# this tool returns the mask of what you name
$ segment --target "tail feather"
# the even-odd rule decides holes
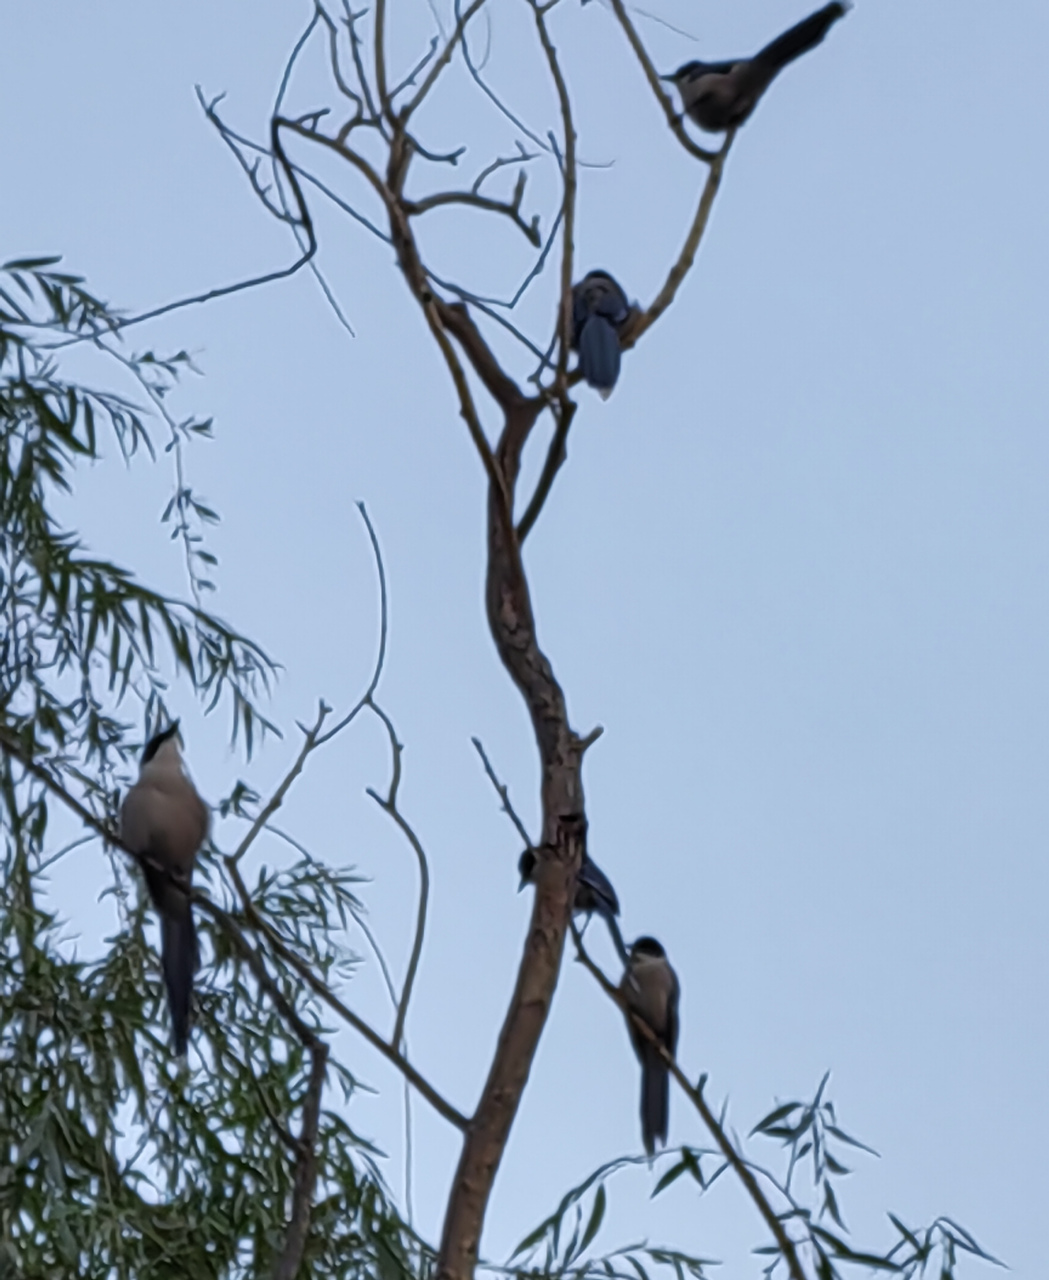
[[[619,375],[621,351],[616,328],[601,315],[591,315],[583,325],[579,338],[579,350],[580,366],[587,383],[607,398],[615,384]]]
[[[193,981],[198,959],[197,940],[191,911],[187,902],[184,912],[163,915],[161,923],[162,937],[162,966],[172,1020],[175,1055],[182,1056],[186,1052],[188,1043]]]
[[[609,913],[601,913],[606,922],[615,948],[625,968],[629,965],[629,953],[626,947],[615,916]]]
[[[665,1146],[668,1131],[669,1077],[666,1066],[653,1046],[646,1044],[642,1061],[641,1116],[642,1134],[646,1152],[649,1156],[654,1155],[657,1143]]]
[[[771,77],[789,63],[818,45],[834,22],[844,16],[847,8],[844,4],[836,2],[828,4],[810,15],[782,34],[761,50],[754,60],[768,70]]]

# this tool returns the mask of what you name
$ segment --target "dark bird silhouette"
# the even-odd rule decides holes
[[[141,754],[139,780],[130,788],[121,808],[120,831],[122,843],[139,858],[151,899],[160,917],[163,972],[172,1019],[175,1052],[180,1056],[187,1052],[193,979],[199,956],[191,906],[191,879],[196,856],[208,833],[209,812],[184,770],[180,752],[177,721],[149,741]]]
[[[835,2],[824,6],[779,36],[752,58],[712,63],[689,61],[673,73],[661,78],[675,83],[680,94],[685,113],[705,131],[724,132],[745,122],[772,81],[785,66],[820,43],[832,25],[847,13],[847,4]]]
[[[608,272],[596,270],[589,273],[573,287],[573,327],[571,347],[579,352],[579,366],[588,385],[594,387],[604,399],[608,398],[619,376],[621,353],[619,331],[630,315],[631,308],[623,290]]]
[[[586,853],[584,852],[577,879],[573,909],[575,914],[590,916],[597,914],[605,921],[617,952],[624,965],[628,963],[628,954],[616,919],[620,909],[618,899],[611,882]],[[534,881],[537,858],[536,849],[528,848],[522,852],[518,865],[520,876],[519,892]]]
[[[656,939],[646,936],[637,939],[632,945],[620,989],[629,1008],[642,1017],[671,1055],[675,1054],[679,1027],[679,982],[662,946]],[[646,1152],[653,1156],[657,1143],[665,1146],[668,1130],[669,1088],[668,1069],[654,1044],[628,1019],[631,1040],[642,1070],[640,1112],[643,1139]]]

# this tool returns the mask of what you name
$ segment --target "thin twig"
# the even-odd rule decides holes
[[[413,98],[401,110],[397,118],[402,128],[405,126],[412,115],[429,93],[436,81],[451,59],[458,44],[463,37],[466,27],[470,21],[483,6],[486,0],[474,0],[464,14],[458,16],[456,24],[444,47],[431,68],[425,80]]]
[[[685,130],[681,116],[674,111],[672,102],[661,86],[660,78],[637,32],[626,11],[623,0],[610,0],[612,8],[644,72],[645,76],[679,143],[693,156],[709,164],[715,159],[715,153],[696,144]]]
[[[257,816],[249,830],[234,852],[225,858],[227,866],[235,867],[248,850],[274,813],[281,805],[292,784],[301,773],[308,757],[315,747],[320,730],[331,709],[322,701],[319,706],[317,721],[311,729],[305,729],[300,725],[305,735],[302,747],[295,761],[267,803]]]
[[[669,271],[666,281],[649,307],[641,312],[635,312],[620,335],[621,346],[626,350],[635,345],[639,339],[671,305],[681,284],[693,265],[722,177],[726,160],[735,136],[735,130],[729,130],[722,146],[712,160],[694,217],[681,252]]]
[[[488,758],[482,743],[478,737],[474,736],[471,740],[481,759],[487,774],[501,800],[503,810],[510,818],[529,850],[535,847],[523,823],[510,803],[507,785],[500,782]]]
[[[564,139],[564,154],[562,166],[562,175],[564,194],[563,203],[562,258],[558,322],[559,346],[555,384],[559,390],[564,388],[572,333],[572,288],[576,191],[578,178],[576,162],[576,137],[569,95],[556,50],[550,38],[544,16],[545,10],[533,0],[533,9],[540,39],[556,89],[561,113]]]
[[[368,788],[367,793],[394,821],[409,842],[417,858],[420,879],[415,936],[400,999],[398,1004],[391,1044],[396,1049],[400,1049],[409,1004],[421,956],[427,916],[430,881],[427,857],[414,831],[397,807],[397,796],[401,775],[401,759],[403,747],[399,741],[393,724],[388,715],[376,703],[369,701],[370,708],[384,724],[388,734],[393,759],[391,780],[387,796],[384,800],[374,789]]]
[[[532,497],[517,527],[518,542],[523,543],[541,512],[559,470],[567,458],[566,444],[569,431],[577,407],[574,402],[563,400],[556,415],[556,427],[548,449],[544,465]]]

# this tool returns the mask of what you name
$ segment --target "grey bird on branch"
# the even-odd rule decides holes
[[[605,921],[618,954],[625,967],[628,962],[628,955],[617,920],[620,908],[617,896],[611,882],[586,853],[584,852],[577,879],[573,909],[574,914],[590,916],[597,914]],[[518,865],[520,876],[519,892],[534,881],[537,859],[536,849],[528,848],[521,853]]]
[[[671,74],[660,78],[674,83],[679,91],[685,113],[705,131],[724,132],[745,122],[772,81],[785,66],[820,43],[832,25],[846,14],[848,6],[835,0],[810,15],[775,39],[752,58],[712,63],[697,61],[687,62]]]
[[[675,1055],[679,1028],[679,982],[662,945],[653,937],[645,936],[637,939],[632,945],[620,989],[627,1006],[644,1020],[671,1055]],[[631,1041],[642,1068],[640,1113],[644,1147],[649,1156],[654,1155],[657,1143],[665,1146],[668,1129],[669,1091],[668,1069],[656,1046],[628,1019]]]
[[[172,1020],[175,1052],[180,1057],[187,1051],[193,979],[198,960],[198,948],[191,908],[191,881],[195,860],[209,829],[209,811],[187,775],[181,760],[177,721],[150,739],[141,753],[139,779],[129,790],[120,811],[120,841],[139,858],[151,899],[160,917],[163,973]]]
[[[619,332],[631,314],[631,307],[623,290],[610,274],[600,270],[590,272],[572,288],[572,333],[571,348],[579,352],[579,366],[588,385],[594,387],[604,399],[608,398],[619,376],[621,353]]]

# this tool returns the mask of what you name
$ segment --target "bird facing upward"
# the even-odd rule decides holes
[[[121,808],[120,831],[122,843],[140,859],[150,897],[160,917],[162,966],[171,1014],[175,1052],[181,1057],[187,1050],[193,977],[199,955],[191,908],[191,879],[196,856],[208,833],[209,811],[186,774],[180,754],[177,721],[149,740],[142,753],[138,780],[129,790]]]
[[[628,1008],[644,1020],[671,1055],[675,1055],[679,1028],[679,982],[662,945],[653,937],[643,936],[633,942],[620,990]],[[644,1146],[649,1156],[654,1155],[657,1143],[665,1146],[668,1130],[669,1088],[668,1069],[657,1048],[628,1018],[628,1027],[634,1049],[642,1068],[640,1113]]]
[[[779,36],[752,58],[710,63],[695,61],[686,63],[671,74],[660,78],[674,83],[679,91],[685,113],[703,129],[712,132],[724,132],[745,122],[772,81],[785,66],[820,43],[832,25],[846,14],[848,5],[835,1],[816,11]]]

